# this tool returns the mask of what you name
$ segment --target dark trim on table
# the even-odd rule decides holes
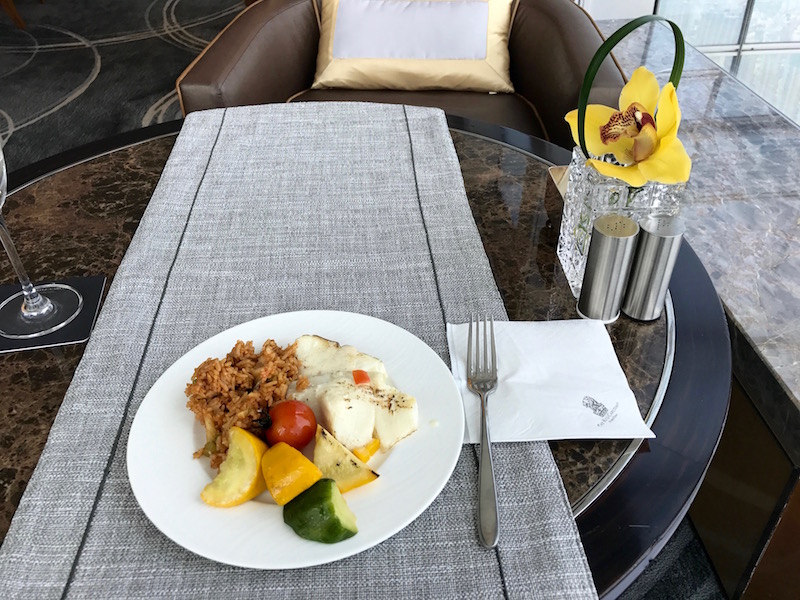
[[[35,182],[42,178],[64,169],[125,147],[130,146],[160,137],[175,134],[180,131],[184,120],[179,119],[127,132],[80,146],[41,160],[16,170],[8,175],[8,188],[9,194]]]
[[[504,144],[531,154],[553,165],[568,165],[571,158],[571,152],[559,146],[545,140],[522,133],[516,130],[501,126],[489,124],[464,117],[447,114],[447,125],[452,129],[479,136]]]
[[[703,480],[722,433],[728,410],[732,374],[730,337],[723,308],[707,272],[689,244],[684,242],[678,258],[670,288],[675,313],[676,329],[675,358],[671,378],[662,407],[652,426],[657,438],[646,441],[616,479],[576,520],[599,594],[605,598],[616,598],[645,568],[671,537],[686,514]],[[12,192],[54,172],[121,148],[179,132],[183,121],[178,120],[141,129],[79,147],[20,169],[9,176],[9,188]],[[571,156],[570,151],[545,141],[504,127],[485,124],[461,117],[448,115],[448,125],[453,129],[484,137],[534,155],[554,165],[567,165]]]
[[[80,146],[41,160],[9,173],[8,188],[10,193],[63,169],[92,159],[107,153],[159,137],[179,133],[184,121],[179,119],[127,132]],[[489,124],[454,115],[447,115],[447,121],[450,128],[488,138],[534,155],[554,165],[567,165],[572,155],[568,150],[544,140],[504,127]]]
[[[683,242],[670,286],[675,312],[676,334],[675,358],[671,378],[661,409],[652,426],[656,437],[644,443],[621,475],[578,517],[577,521],[598,589],[605,598],[616,598],[641,573],[667,542],[685,516],[702,482],[720,439],[727,417],[732,377],[731,347],[723,308],[707,272],[690,246]],[[618,565],[628,565],[627,571]]]

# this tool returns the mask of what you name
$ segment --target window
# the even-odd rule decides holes
[[[656,14],[669,18],[680,26],[687,41],[752,89],[795,122],[800,124],[800,13],[796,0],[658,0],[655,7]]]

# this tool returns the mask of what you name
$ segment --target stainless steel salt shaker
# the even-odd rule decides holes
[[[671,277],[677,258],[685,228],[679,216],[651,216],[641,219],[639,223],[641,230],[622,310],[627,315],[638,320],[648,321],[658,319],[663,309],[666,295]]]
[[[594,222],[577,310],[582,317],[601,320],[605,323],[613,322],[618,318],[635,250],[639,227],[635,221],[623,215],[612,214],[599,217]]]

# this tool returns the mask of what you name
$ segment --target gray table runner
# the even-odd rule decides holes
[[[597,596],[557,469],[546,443],[498,444],[495,453],[502,537],[498,549],[482,549],[477,536],[477,453],[465,445],[452,478],[438,498],[417,520],[388,540],[361,554],[328,565],[288,571],[257,571],[218,564],[184,550],[154,528],[137,505],[126,476],[125,457],[129,429],[141,400],[162,372],[197,343],[226,328],[263,315],[302,309],[333,309],[369,314],[395,323],[422,338],[448,363],[445,321],[464,322],[472,312],[507,318],[467,203],[457,159],[443,113],[437,109],[353,103],[295,104],[206,111],[189,115],[118,274],[0,553],[0,597],[132,597],[407,598],[589,598]]]

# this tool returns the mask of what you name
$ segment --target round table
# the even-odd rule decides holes
[[[728,331],[722,307],[706,271],[687,243],[683,244],[671,283],[668,308],[658,321],[643,323],[624,317],[607,327],[642,414],[657,436],[650,440],[588,440],[551,442],[600,595],[611,599],[624,590],[662,548],[686,514],[716,448],[726,419],[731,379],[731,356]],[[182,122],[178,121],[139,130],[78,148],[11,173],[5,214],[23,260],[34,281],[104,274],[110,284],[161,173]],[[449,122],[473,214],[511,321],[578,318],[574,299],[555,255],[561,216],[561,197],[548,174],[548,166],[569,164],[569,151],[512,130],[450,115]],[[85,345],[0,354],[0,386],[7,391],[0,399],[7,434],[0,438],[0,472],[5,473],[5,492],[0,509],[0,535],[4,535],[35,465]],[[0,283],[13,283],[14,276],[8,261],[0,261]]]

